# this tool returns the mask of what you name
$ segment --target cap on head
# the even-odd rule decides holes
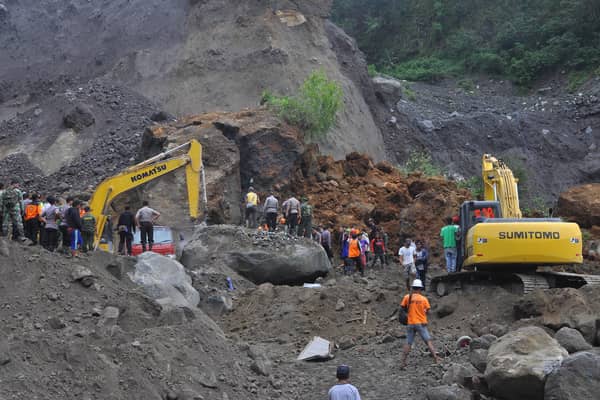
[[[422,281],[419,279],[415,279],[412,284],[412,288],[417,289],[423,289],[424,287]]]
[[[337,367],[336,376],[337,379],[341,380],[345,380],[349,378],[350,374],[350,367],[346,365],[341,365]]]
[[[248,190],[250,191],[254,191],[254,190],[253,186],[250,186]]]

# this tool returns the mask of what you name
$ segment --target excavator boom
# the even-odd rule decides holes
[[[505,218],[521,218],[522,214],[519,203],[518,186],[518,179],[514,177],[512,170],[503,162],[488,154],[484,154],[482,162],[482,176],[484,184],[484,201],[496,201],[500,203],[502,208],[502,213]]]
[[[124,170],[120,173],[104,180],[97,187],[90,201],[90,208],[97,221],[95,239],[95,248],[99,244],[108,218],[110,205],[117,196],[185,166],[186,172],[186,179],[188,195],[189,213],[192,219],[198,219],[200,183],[203,166],[202,161],[202,147],[198,141],[193,140]],[[203,186],[201,190],[205,192],[204,179],[202,179]],[[184,149],[188,149],[186,153],[179,155]],[[202,200],[206,199],[205,193]]]

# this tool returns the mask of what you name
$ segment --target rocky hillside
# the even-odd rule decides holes
[[[363,87],[344,71],[344,64],[349,60],[366,74],[365,66],[358,53],[349,53],[342,61],[332,49],[335,41],[351,41],[343,32],[336,30],[333,39],[329,38],[326,18],[331,2],[291,1],[252,2],[215,0],[199,1],[178,0],[166,6],[163,1],[115,1],[98,3],[81,0],[58,2],[44,0],[40,2],[7,2],[2,15],[3,27],[0,31],[0,45],[3,49],[3,61],[0,65],[0,116],[4,121],[15,117],[20,125],[20,114],[31,112],[48,102],[60,101],[69,91],[76,92],[92,78],[106,78],[113,86],[124,86],[140,93],[174,115],[184,115],[217,110],[234,111],[257,105],[264,90],[271,90],[278,94],[292,94],[312,70],[323,69],[333,79],[340,82],[344,90],[344,111],[339,115],[338,125],[322,144],[322,150],[340,157],[353,150],[366,151],[378,160],[385,157],[383,139],[362,94]],[[44,136],[73,134],[60,124],[62,117],[47,109],[55,118],[25,131],[41,135],[40,128],[44,128]],[[20,152],[19,148],[10,143],[0,143],[3,154]],[[101,123],[90,129],[101,134],[107,133]],[[38,150],[45,151],[51,144],[50,140]],[[34,156],[23,151],[30,159]]]

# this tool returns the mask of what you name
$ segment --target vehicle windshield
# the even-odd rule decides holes
[[[169,243],[173,242],[173,238],[171,229],[167,227],[159,227],[155,226],[154,229],[153,236],[155,244],[164,243]],[[136,229],[133,240],[133,244],[140,244],[141,242],[139,229]]]

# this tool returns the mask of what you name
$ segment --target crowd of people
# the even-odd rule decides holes
[[[78,199],[72,197],[60,198],[56,196],[23,191],[18,180],[11,180],[10,184],[6,187],[0,182],[0,224],[2,228],[0,235],[6,237],[11,236],[14,241],[29,241],[30,246],[41,245],[50,252],[59,251],[72,256],[78,256],[95,250],[95,241],[97,222],[88,204]],[[119,216],[117,228],[120,237],[119,246],[119,254],[132,255],[132,242],[136,227],[140,229],[143,251],[152,251],[153,239],[153,224],[161,214],[147,206],[149,202],[143,201],[143,207],[139,209],[135,216],[130,212],[130,207],[126,206],[124,212]]]

